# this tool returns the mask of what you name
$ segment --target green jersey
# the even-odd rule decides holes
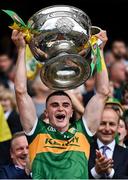
[[[88,179],[88,161],[90,149],[90,142],[92,137],[90,137],[87,133],[84,125],[82,120],[78,120],[76,121],[70,126],[68,131],[64,133],[62,133],[58,131],[50,125],[40,120],[39,120],[33,135],[26,137],[28,138],[30,154],[30,160],[32,168],[32,178],[37,179]]]

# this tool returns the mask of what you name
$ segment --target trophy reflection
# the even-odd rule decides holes
[[[29,46],[36,60],[40,62],[43,66],[40,73],[41,80],[43,81],[45,85],[52,89],[61,90],[66,90],[73,89],[79,86],[85,82],[89,78],[91,74],[91,58],[87,58],[91,48],[89,41],[91,35],[98,33],[100,29],[94,26],[94,28],[91,24],[90,18],[81,10],[75,7],[70,6],[60,5],[57,6],[52,6],[42,9],[34,14],[28,21],[29,27],[34,31],[31,41],[29,42]]]

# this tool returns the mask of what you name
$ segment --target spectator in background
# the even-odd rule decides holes
[[[127,125],[125,121],[123,121],[125,120],[120,118],[118,129],[119,139],[119,145],[125,148],[126,148],[126,146],[124,142],[125,142],[125,139],[127,135],[128,131]]]
[[[29,172],[28,167],[27,169],[27,164],[29,160],[28,155],[28,143],[25,135],[24,132],[18,132],[14,134],[12,140],[11,139],[10,153],[12,161],[10,164],[3,166],[0,167],[0,179],[30,179]]]
[[[45,107],[46,109],[46,105],[45,102],[46,104],[46,99],[49,94],[50,94],[51,90],[47,87],[45,85],[41,80],[39,76],[37,76],[33,82],[31,86],[32,90],[33,90],[34,94],[32,98],[35,105],[37,116],[38,117],[40,117],[41,114],[44,113]]]
[[[124,41],[122,40],[115,40],[112,44],[112,53],[115,58],[116,61],[122,61],[124,63],[126,72],[126,79],[128,82],[128,58],[127,53],[128,55],[127,48],[127,47]]]
[[[89,170],[90,178],[93,179],[122,179],[127,178],[128,180],[128,150],[118,145],[115,140],[115,137],[118,131],[119,122],[120,118],[119,111],[115,110],[115,108],[107,107],[105,107],[102,117],[102,119],[98,130],[96,134],[96,140],[91,145],[90,155],[89,162]]]
[[[5,118],[3,108],[0,103],[0,142],[3,142],[11,139],[12,137],[12,135],[9,127]]]
[[[73,108],[74,110],[74,114],[72,115],[74,115],[73,119],[81,119],[82,115],[83,117],[84,112],[83,97],[79,88],[80,87],[70,90],[66,91],[67,94],[71,97],[72,101]]]
[[[13,60],[10,58],[8,54],[4,53],[2,54],[0,54],[0,84],[2,84],[6,87],[4,88],[8,88],[14,90],[14,82],[13,84],[14,77],[14,73],[15,75],[14,70],[14,66],[15,68]]]
[[[84,107],[85,107],[91,98],[95,93],[95,77],[93,76],[89,78],[84,84],[85,88],[85,92],[83,94],[83,101]]]
[[[118,112],[120,117],[122,117],[124,112],[124,109],[122,105],[119,100],[113,97],[109,97],[106,102],[106,107],[115,108],[116,112]]]
[[[124,84],[122,93],[123,93],[122,103],[125,110],[128,110],[128,83],[126,81],[125,84]]]
[[[123,96],[122,92],[122,88],[124,83],[126,79],[126,71],[124,63],[121,61],[116,61],[110,65],[109,69],[109,73],[110,81],[113,82],[114,93],[113,96],[119,100],[121,103],[122,96]]]
[[[112,52],[110,50],[106,52],[105,53],[105,61],[108,68],[109,68],[109,67],[115,60],[115,59]]]
[[[5,87],[1,82],[0,84],[0,94],[2,91],[3,93],[6,88]]]
[[[111,51],[116,60],[122,60],[126,61],[127,50],[125,42],[122,40],[117,40],[113,41],[111,49]]]
[[[16,101],[15,98],[14,94],[11,90],[7,89],[4,90],[4,91],[0,93],[0,103],[2,106],[4,111],[5,117],[6,119],[12,134],[16,133],[17,132],[22,130],[22,127],[20,121],[19,115],[17,111]]]
[[[11,90],[7,89],[3,89],[5,90],[0,93],[0,103],[2,106],[4,111],[6,122],[7,120],[8,125],[12,135],[17,132],[22,130],[22,127],[20,121],[19,115],[16,110],[16,103],[14,94]],[[9,152],[10,146],[10,140],[2,142],[0,142],[0,165],[8,164],[10,160]]]
[[[123,114],[123,118],[126,124],[127,128],[127,132],[128,132],[128,113],[128,109],[125,109]],[[124,144],[128,147],[128,133],[127,133],[127,136],[126,136]]]

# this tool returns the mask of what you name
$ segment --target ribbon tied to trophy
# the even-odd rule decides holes
[[[37,12],[28,20],[26,24],[24,22],[14,11],[8,10],[2,10],[7,14],[13,19],[13,24],[9,27],[16,30],[20,31],[25,35],[25,39],[27,44],[26,49],[26,59],[27,75],[28,79],[34,79],[39,69],[40,69],[40,76],[45,85],[52,89],[67,90],[75,88],[79,86],[84,83],[93,73],[96,66],[98,72],[102,71],[102,58],[100,54],[99,41],[95,35],[99,33],[101,29],[95,26],[92,26],[90,19],[85,12],[75,7],[71,6],[66,6],[57,5],[44,8]]]

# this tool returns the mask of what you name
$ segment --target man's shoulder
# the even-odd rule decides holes
[[[75,120],[71,125],[70,127],[75,127],[77,130],[77,132],[81,132],[81,133],[85,134],[85,132],[86,130],[82,120],[82,118]]]
[[[15,167],[14,164],[8,164],[6,165],[2,165],[1,164],[0,169],[11,169]]]
[[[0,176],[1,178],[2,174],[7,174],[5,175],[12,173],[13,173],[15,166],[13,164],[10,164],[6,165],[0,166]]]
[[[118,151],[128,154],[128,148],[123,147],[117,144],[116,145],[115,147]]]
[[[92,142],[90,146],[90,151],[96,151],[94,150],[99,149],[98,146],[97,141],[94,135],[92,138]]]

